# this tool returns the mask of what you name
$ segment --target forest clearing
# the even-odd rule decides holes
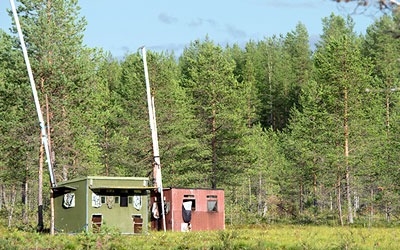
[[[22,31],[33,72],[28,76],[16,29],[0,32],[0,249],[70,249],[95,248],[190,249],[400,249],[400,25],[399,11],[379,16],[361,35],[355,32],[353,18],[332,14],[322,19],[322,33],[312,49],[306,25],[299,22],[291,32],[247,41],[245,45],[234,44],[218,45],[207,35],[186,45],[181,56],[169,51],[147,51],[147,58],[144,47],[119,59],[99,48],[89,48],[82,42],[86,23],[76,0],[17,0]],[[159,221],[174,205],[162,197],[163,187],[181,195],[174,206],[184,211],[201,212],[208,223],[216,225],[217,214],[221,219],[220,230],[188,233],[147,231],[151,223],[159,225]],[[118,229],[107,227],[106,220],[124,221],[123,212],[129,216],[127,228],[136,236],[123,235]],[[60,231],[53,237],[46,233],[48,229],[54,234],[54,219],[71,231]],[[37,97],[40,126],[31,94],[36,91]],[[191,231],[190,220],[185,227],[177,227],[179,231]],[[30,89],[31,74],[37,84]],[[54,216],[54,204],[62,211]],[[75,236],[60,232],[83,232]],[[157,148],[151,138],[158,135]],[[159,184],[162,166],[163,184]],[[149,194],[158,191],[160,196]]]

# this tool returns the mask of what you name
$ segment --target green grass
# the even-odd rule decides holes
[[[178,232],[151,232],[147,235],[136,236],[132,235],[121,235],[117,233],[109,234],[88,234],[70,235],[58,234],[54,236],[49,235],[15,230],[11,231],[0,226],[0,249],[400,249],[400,228],[361,228],[318,226],[261,225],[259,226],[247,226],[239,228],[230,228],[224,231],[213,231],[182,233]]]

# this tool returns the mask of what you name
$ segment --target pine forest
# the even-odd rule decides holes
[[[237,44],[219,45],[207,35],[191,42],[182,53],[148,51],[147,56],[151,91],[154,96],[164,187],[182,187],[223,188],[225,192],[225,221],[226,225],[289,223],[336,225],[360,224],[370,226],[400,223],[400,107],[400,61],[399,16],[395,13],[380,16],[362,35],[355,33],[353,18],[332,14],[322,19],[323,32],[315,46],[311,46],[306,26],[299,22],[288,34],[279,34],[256,41],[250,40],[244,47]],[[153,177],[153,160],[142,56],[138,51],[118,60],[100,48],[89,48],[83,42],[83,32],[87,23],[79,14],[78,0],[30,1],[20,0],[18,10],[50,143],[50,159],[46,159],[25,63],[15,27],[9,32],[0,30],[0,215],[4,227],[25,229],[48,228],[50,213],[50,186],[46,160],[53,163],[57,182],[84,176],[100,176]],[[38,222],[38,216],[44,216],[44,222]]]

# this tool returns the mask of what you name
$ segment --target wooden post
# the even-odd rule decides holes
[[[53,235],[54,235],[55,231],[55,226],[54,222],[55,218],[54,207],[54,194],[53,189],[50,189],[50,204],[51,212],[50,229],[50,234]]]
[[[41,142],[40,146],[39,155],[39,162],[38,181],[38,228],[37,228],[40,233],[42,231],[44,226],[43,221],[43,150],[43,145]]]

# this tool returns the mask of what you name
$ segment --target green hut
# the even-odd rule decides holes
[[[107,177],[89,176],[84,178],[78,178],[60,183],[53,189],[54,193],[55,228],[57,232],[72,233],[77,233],[90,230],[97,231],[101,227],[117,228],[121,233],[128,234],[138,234],[147,232],[149,190],[153,188],[148,186],[149,178],[133,177]]]

